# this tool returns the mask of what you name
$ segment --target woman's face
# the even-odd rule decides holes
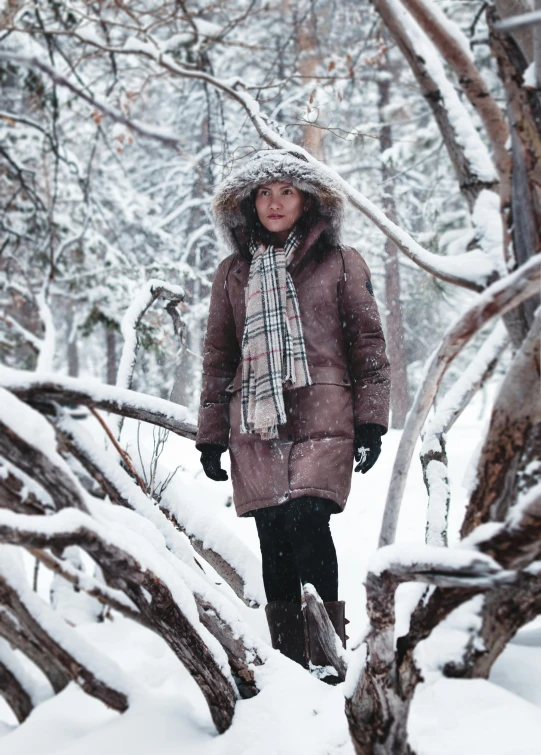
[[[258,187],[255,202],[256,210],[260,221],[267,230],[276,234],[281,241],[285,241],[289,232],[309,206],[310,200],[305,198],[301,192],[290,184],[285,182],[275,182]]]

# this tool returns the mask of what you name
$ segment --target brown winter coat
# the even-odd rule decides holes
[[[239,516],[307,495],[332,499],[342,511],[350,489],[353,464],[354,427],[363,423],[376,423],[387,429],[390,385],[384,338],[366,263],[354,249],[339,244],[345,198],[324,167],[309,163],[280,150],[265,150],[219,185],[212,206],[219,231],[235,252],[220,263],[213,284],[204,350],[203,381],[196,445],[217,444],[230,449],[234,503]],[[312,385],[283,392],[289,422],[279,427],[279,439],[262,441],[257,434],[240,434],[241,347],[245,318],[245,292],[250,264],[239,251],[254,190],[263,183],[286,180],[311,197],[317,218],[288,268],[297,292]]]
[[[354,426],[364,423],[377,423],[387,428],[389,405],[389,369],[377,306],[371,291],[369,270],[361,256],[352,247],[330,248],[319,262],[310,251],[324,225],[320,224],[308,237],[289,268],[298,296],[312,386],[289,390],[284,393],[289,420],[279,428],[279,439],[265,442],[257,436],[240,433],[241,344],[245,317],[244,288],[248,280],[249,263],[238,254],[229,255],[219,266],[213,284],[204,353],[203,380],[196,445],[211,443],[229,447],[235,504],[238,516],[263,507],[276,505],[301,496],[310,495],[331,499],[343,508],[350,490],[353,460]]]

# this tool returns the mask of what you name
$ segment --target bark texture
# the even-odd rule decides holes
[[[33,705],[30,696],[9,668],[0,661],[0,694],[5,700],[14,713],[19,723],[21,723],[26,719],[33,709]]]
[[[480,524],[487,521],[503,521],[512,505],[517,501],[518,470],[532,434],[541,420],[541,395],[539,389],[541,375],[539,345],[539,337],[541,329],[541,313],[537,318],[506,376],[493,408],[489,429],[477,467],[477,485],[470,499],[461,530],[463,538]]]

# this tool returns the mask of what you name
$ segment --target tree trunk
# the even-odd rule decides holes
[[[387,346],[391,370],[391,428],[403,429],[409,405],[407,366],[400,292],[400,279],[397,249],[395,244],[387,237],[385,243],[385,278]],[[388,218],[396,223],[397,219],[392,172],[386,160],[381,160],[381,171],[384,188],[383,209]],[[384,122],[384,110],[390,99],[390,81],[380,79],[378,83],[379,93],[378,109],[381,122]],[[380,150],[382,154],[393,146],[391,125],[385,124],[380,131]]]
[[[523,78],[528,62],[520,48],[511,35],[496,30],[494,24],[498,19],[494,7],[488,7],[487,19],[489,25],[491,51],[497,62],[499,75],[507,92],[510,123],[513,166],[512,171],[511,211],[507,218],[508,228],[513,241],[514,260],[509,264],[510,270],[522,264],[541,249],[541,103],[535,91],[530,91],[523,86]],[[520,345],[532,323],[534,314],[541,300],[537,296],[521,305],[519,309],[508,318],[510,334],[516,347]]]
[[[305,78],[303,84],[308,85],[322,59],[321,53],[319,49],[318,26],[325,12],[320,6],[316,25],[316,17],[315,8],[312,8],[307,18],[302,21],[298,30],[297,43],[300,51],[299,64],[299,71]],[[323,141],[326,129],[316,126],[307,125],[304,129],[304,134],[302,145],[307,151],[319,160],[324,161],[324,148]],[[317,91],[315,87],[310,95],[307,107],[309,117],[314,114],[316,122],[321,114],[314,107],[314,97]]]
[[[506,376],[494,405],[489,428],[477,467],[477,484],[471,496],[460,534],[464,537],[480,524],[489,521],[504,521],[509,509],[517,500],[518,471],[525,451],[541,420],[541,398],[539,390],[540,372],[539,339],[541,318],[539,314]]]

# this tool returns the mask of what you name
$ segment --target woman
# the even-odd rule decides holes
[[[206,475],[215,481],[228,479],[220,464],[221,454],[229,448],[235,508],[239,516],[254,516],[261,545],[264,584],[268,602],[266,611],[273,647],[306,666],[305,637],[300,583],[313,583],[324,602],[329,616],[345,647],[344,603],[338,600],[337,558],[329,527],[330,514],[343,511],[349,493],[354,455],[359,463],[355,471],[367,472],[379,456],[382,435],[387,431],[390,385],[384,338],[367,266],[356,250],[339,245],[344,205],[343,195],[323,169],[279,149],[262,152],[219,185],[212,204],[217,226],[233,251],[218,267],[213,284],[204,350],[203,381],[196,443]],[[308,616],[309,657],[314,665],[328,665]]]

